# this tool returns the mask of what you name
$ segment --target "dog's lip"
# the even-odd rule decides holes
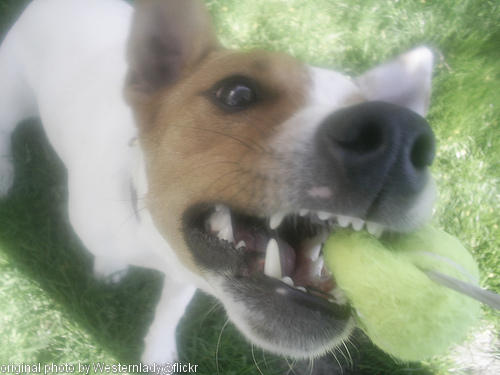
[[[335,302],[330,299],[322,298],[308,292],[304,292],[273,278],[260,274],[247,278],[235,278],[233,283],[227,289],[234,289],[239,293],[245,293],[243,290],[248,288],[248,285],[253,286],[260,291],[257,292],[260,300],[265,299],[268,301],[266,297],[272,296],[274,303],[292,306],[315,314],[314,316],[318,319],[321,317],[335,321],[348,321],[352,316],[352,310],[350,305],[346,303],[339,303]],[[241,285],[245,285],[245,288],[240,289]]]
[[[309,292],[304,292],[296,288],[290,286],[276,279],[264,276],[272,283],[275,285],[274,292],[281,295],[289,298],[296,304],[312,310],[317,311],[325,315],[330,315],[339,320],[347,320],[352,314],[350,304],[344,304],[336,303],[330,300],[316,296]]]

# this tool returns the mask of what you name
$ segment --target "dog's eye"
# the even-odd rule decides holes
[[[255,84],[249,79],[245,77],[241,77],[237,76],[228,78],[216,84],[213,90],[213,96],[217,103],[223,107],[223,109],[234,111],[243,110],[256,102],[257,98],[255,87]]]

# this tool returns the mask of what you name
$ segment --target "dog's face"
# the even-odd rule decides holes
[[[144,1],[137,11],[130,44],[130,67],[127,96],[136,114],[145,161],[148,186],[148,206],[156,226],[187,268],[203,277],[211,287],[211,292],[222,301],[231,319],[247,337],[270,351],[297,357],[307,357],[322,354],[346,338],[353,326],[350,311],[330,274],[323,267],[321,244],[329,233],[339,227],[352,226],[352,230],[367,230],[378,236],[383,231],[410,231],[428,218],[433,203],[434,189],[427,168],[434,156],[434,140],[430,128],[422,117],[428,105],[432,57],[426,49],[417,49],[354,80],[335,72],[309,67],[291,57],[277,53],[227,51],[217,44],[205,10],[195,1],[173,0],[161,2]]]

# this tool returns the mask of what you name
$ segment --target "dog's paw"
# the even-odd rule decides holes
[[[177,361],[178,357],[175,342],[172,346],[165,342],[166,340],[154,340],[149,334],[145,339],[145,348],[143,354],[141,358],[141,362],[147,365],[151,366],[155,364],[159,366],[162,365],[172,364]]]
[[[128,264],[118,260],[110,258],[98,256],[95,256],[94,261],[94,266],[93,271],[96,278],[104,281],[110,283],[119,283],[128,272]]]
[[[5,157],[0,157],[0,197],[7,195],[13,184],[14,178],[14,168],[12,163],[9,158]]]
[[[176,323],[171,322],[167,317],[168,311],[161,310],[161,305],[160,308],[156,310],[155,318],[147,334],[144,339],[144,351],[141,360],[144,364],[152,365],[154,363],[158,365],[173,364],[178,358],[176,339]]]

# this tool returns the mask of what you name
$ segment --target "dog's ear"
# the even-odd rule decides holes
[[[380,100],[403,106],[408,108],[423,116],[427,113],[430,100],[431,84],[433,60],[433,54],[427,47],[418,47],[402,55],[391,61],[381,65],[367,72],[356,79],[356,81],[365,97],[369,100]]]
[[[191,70],[211,51],[218,46],[210,17],[207,10],[199,0],[141,0],[136,2],[136,7],[129,39],[127,55],[129,67],[126,90],[126,96],[130,100],[146,97],[164,87],[174,83]]]

